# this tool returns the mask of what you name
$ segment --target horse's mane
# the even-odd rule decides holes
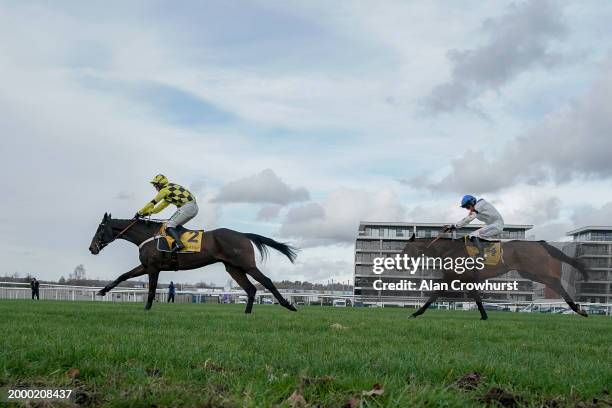
[[[146,227],[154,227],[158,228],[167,220],[155,219],[137,219],[135,225]],[[132,219],[110,219],[117,228],[124,228],[134,221],[133,217]]]
[[[462,237],[452,238],[454,237],[444,237],[446,236],[440,237],[441,236],[437,237],[415,237],[414,241],[425,242],[430,242],[436,239],[438,240],[453,241],[457,241],[465,239]]]
[[[167,221],[166,219],[139,219],[138,221],[139,223],[150,224],[158,224],[160,225]]]

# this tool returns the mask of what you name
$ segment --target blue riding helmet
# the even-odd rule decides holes
[[[472,206],[476,204],[477,200],[474,196],[470,195],[466,195],[462,198],[460,207],[462,208],[466,208],[468,205],[472,205]]]

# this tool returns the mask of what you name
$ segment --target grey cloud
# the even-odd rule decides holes
[[[556,241],[561,241],[566,239],[566,232],[570,230],[571,226],[566,222],[560,222],[553,222],[547,223],[540,225],[535,225],[532,230],[527,231],[526,236],[527,238],[534,237],[539,240]]]
[[[515,223],[522,223],[538,225],[547,223],[558,219],[561,212],[561,200],[557,197],[542,197],[540,198],[533,198],[527,201],[527,204],[509,214],[507,221],[510,219]]]
[[[612,226],[612,202],[609,202],[598,208],[591,205],[587,205],[581,206],[575,209],[572,216],[572,221],[576,229],[583,226],[603,225],[606,226]]]
[[[572,213],[569,220],[555,220],[547,222],[543,221],[538,223],[534,226],[533,230],[529,231],[528,235],[534,235],[536,239],[542,239],[550,241],[557,240],[567,240],[566,232],[584,226],[612,226],[612,202],[608,202],[600,207],[596,207],[592,205],[582,205],[572,209]]]
[[[556,54],[550,50],[554,41],[563,37],[567,32],[559,2],[548,0],[532,0],[522,3],[513,3],[503,16],[485,20],[482,27],[483,34],[488,35],[489,39],[487,43],[478,48],[463,50],[452,50],[447,53],[452,65],[452,77],[450,81],[434,88],[424,103],[432,113],[448,112],[469,107],[471,101],[487,90],[491,89],[495,90],[517,77],[520,73],[536,66],[551,67],[559,64],[564,60],[563,56]]]
[[[572,228],[566,219],[562,219],[561,215],[562,203],[558,197],[549,195],[545,192],[538,191],[524,192],[520,191],[505,197],[512,202],[504,203],[504,198],[500,200],[500,209],[506,222],[510,224],[531,224],[535,226],[525,233],[528,239],[532,238],[556,241],[563,240],[567,231]],[[504,204],[515,208],[509,211],[504,211]]]
[[[407,221],[420,222],[454,222],[455,220],[449,211],[450,205],[444,205],[444,203],[441,207],[437,207],[418,205],[412,207],[408,210],[406,218]]]
[[[409,178],[400,178],[395,180],[401,184],[419,189],[422,188],[426,188],[430,185],[431,181],[426,174],[422,174]]]
[[[295,207],[290,209],[287,214],[286,221],[290,223],[308,222],[317,219],[323,219],[325,216],[325,210],[320,204],[316,203],[309,203],[303,206]]]
[[[279,215],[283,207],[279,205],[269,205],[261,208],[258,212],[256,218],[259,221],[269,221],[277,218]]]
[[[568,231],[585,226],[612,226],[612,202],[608,202],[599,207],[591,205],[583,205],[573,208],[569,221],[560,221],[546,222],[542,224],[537,224],[530,233],[534,234],[537,239],[554,240],[560,240],[567,239],[566,234]]]
[[[123,191],[119,191],[115,196],[116,199],[123,200],[128,200],[133,198],[134,197],[134,193],[132,192]]]
[[[449,191],[478,193],[498,191],[518,183],[537,185],[551,181],[560,184],[579,178],[606,179],[612,177],[612,146],[610,140],[610,129],[612,129],[612,106],[609,102],[609,96],[612,92],[612,75],[610,75],[610,60],[603,68],[603,74],[594,84],[589,92],[543,120],[526,133],[513,139],[503,147],[498,155],[482,150],[470,150],[451,161],[450,173],[438,181],[433,181],[425,176],[419,176],[405,182],[416,188],[425,188],[434,191]]]
[[[303,188],[292,188],[284,182],[270,169],[266,169],[255,175],[231,182],[222,187],[216,197],[212,199],[213,202],[228,203],[263,203],[285,205],[296,202],[305,201],[309,199],[309,194],[307,190]]]
[[[279,231],[280,236],[299,240],[299,246],[306,247],[335,244],[350,244],[354,243],[358,227],[359,221],[400,221],[404,219],[405,213],[405,208],[394,191],[388,190],[371,191],[341,188],[334,191],[320,203],[311,203],[291,209],[284,220]]]
[[[205,190],[206,184],[203,180],[196,180],[190,184],[190,191],[196,194],[200,194],[201,193]]]

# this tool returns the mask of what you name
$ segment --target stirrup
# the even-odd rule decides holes
[[[486,258],[486,253],[484,244],[482,242],[479,237],[475,236],[471,237],[470,236],[470,240],[474,246],[478,249],[478,253],[475,254],[474,258],[480,257],[485,258]]]
[[[173,242],[173,244],[171,249],[171,253],[178,253],[182,250],[185,249],[185,245],[179,246],[178,242],[181,242],[175,239]]]
[[[180,240],[181,236],[181,235],[177,228],[175,227],[171,227],[173,228],[168,228],[167,227],[166,232],[169,236],[173,238],[173,244],[171,249],[171,253],[177,253],[184,249],[185,247]]]

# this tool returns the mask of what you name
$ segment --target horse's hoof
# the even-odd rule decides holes
[[[407,317],[410,319],[416,319],[417,317],[417,315],[412,314]]]
[[[481,320],[484,321],[488,320],[488,317],[481,317],[480,321]]]
[[[579,304],[576,304],[576,313],[584,317],[588,317],[588,316],[587,312],[583,310]]]

